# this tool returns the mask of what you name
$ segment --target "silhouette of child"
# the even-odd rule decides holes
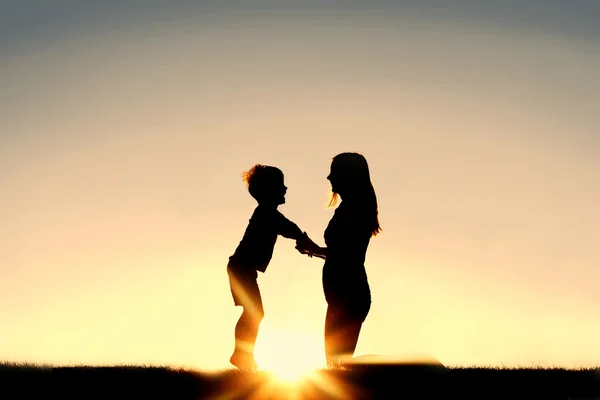
[[[278,206],[285,203],[285,196],[287,188],[284,184],[284,176],[281,170],[275,167],[258,164],[243,174],[243,179],[246,183],[250,194],[258,203],[250,219],[242,239],[234,253],[229,259],[227,268],[234,304],[243,307],[243,311],[235,327],[235,349],[230,359],[231,364],[241,369],[253,368],[257,366],[254,357],[254,347],[260,323],[263,318],[264,313],[261,295],[257,282],[258,271],[264,273],[271,259],[278,235],[295,240],[301,244],[306,240],[302,230],[294,223],[288,219],[277,210]]]

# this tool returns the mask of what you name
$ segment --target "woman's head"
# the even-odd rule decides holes
[[[360,153],[341,153],[334,157],[331,164],[330,173],[327,179],[331,182],[333,192],[343,197],[347,195],[351,196],[359,192],[366,186],[371,184],[368,165],[366,159]]]
[[[333,207],[337,202],[339,196],[346,201],[355,204],[363,213],[372,230],[373,237],[381,231],[378,219],[378,208],[376,195],[370,178],[370,174],[368,164],[364,156],[355,152],[347,152],[336,155],[332,160],[330,172],[327,178],[331,184],[332,196],[328,207]]]

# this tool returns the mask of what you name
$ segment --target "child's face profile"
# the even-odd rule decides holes
[[[275,178],[274,177],[273,188],[273,195],[274,199],[278,205],[283,204],[286,202],[285,197],[287,190],[287,188],[284,183],[284,177],[282,173],[281,175]]]
[[[266,203],[274,205],[280,205],[285,203],[285,195],[287,191],[287,188],[284,183],[284,178],[283,173],[279,172],[270,177],[269,182],[269,190],[264,194],[263,201]]]

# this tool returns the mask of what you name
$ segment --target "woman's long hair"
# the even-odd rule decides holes
[[[345,200],[355,205],[357,210],[362,214],[371,231],[372,236],[376,236],[381,230],[378,217],[378,204],[376,194],[370,178],[370,174],[367,162],[364,156],[355,152],[347,152],[336,155],[332,160],[332,174],[335,170],[336,177],[340,185],[343,189],[343,195]],[[334,207],[338,200],[339,194],[333,191],[331,197],[328,207]]]

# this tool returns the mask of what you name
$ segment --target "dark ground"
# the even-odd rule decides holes
[[[171,399],[175,400],[210,399],[360,399],[422,399],[426,398],[445,399],[527,398],[554,399],[600,399],[600,369],[575,370],[557,369],[515,369],[447,368],[429,365],[365,365],[343,370],[320,370],[315,372],[301,384],[293,385],[280,382],[264,372],[255,373],[230,370],[213,373],[171,369],[160,367],[52,367],[0,364],[0,399],[87,399],[91,398],[112,399]]]

